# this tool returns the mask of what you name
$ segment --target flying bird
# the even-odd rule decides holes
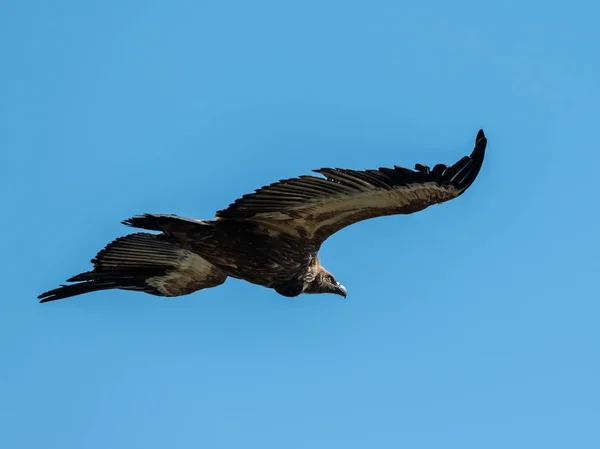
[[[477,134],[473,152],[451,166],[437,164],[433,169],[418,163],[413,170],[398,166],[361,171],[337,168],[323,168],[313,171],[323,176],[309,175],[278,181],[241,197],[224,209],[218,211],[213,220],[202,220],[167,214],[142,214],[122,222],[127,226],[159,233],[137,232],[118,238],[110,243],[92,259],[93,269],[70,278],[67,284],[39,295],[41,303],[101,290],[118,289],[137,291],[159,296],[174,297],[221,285],[229,276],[272,289],[287,298],[302,294],[331,293],[346,297],[347,290],[319,261],[318,253],[324,241],[334,233],[351,224],[375,217],[415,213],[435,204],[440,204],[458,197],[474,182],[483,163],[487,140],[481,129]]]

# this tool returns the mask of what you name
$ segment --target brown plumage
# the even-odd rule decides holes
[[[346,297],[346,290],[319,262],[318,251],[325,240],[340,229],[362,220],[389,215],[413,213],[458,197],[473,183],[483,163],[487,139],[481,129],[477,134],[474,151],[451,166],[439,164],[432,169],[418,163],[412,171],[398,166],[365,171],[325,168],[314,171],[325,177],[305,176],[280,181],[243,196],[225,209],[218,211],[214,220],[201,220],[161,214],[144,214],[122,222],[130,227],[161,232],[157,234],[139,232],[119,238],[109,244],[92,260],[93,270],[67,279],[74,284],[64,285],[39,296],[41,303],[99,290],[115,288],[140,291],[158,296],[179,296],[222,284],[229,276],[274,289],[282,295],[292,297],[304,293],[334,293]]]

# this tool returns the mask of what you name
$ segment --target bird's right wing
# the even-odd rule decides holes
[[[280,181],[260,189],[237,200],[226,209],[217,211],[216,220],[251,221],[270,230],[309,240],[318,245],[335,232],[349,225],[365,219],[396,214],[410,214],[424,209],[434,204],[442,203],[460,196],[475,180],[483,163],[487,140],[481,129],[476,136],[474,149],[470,156],[466,156],[451,166],[439,164],[432,169],[418,163],[413,170],[397,166],[363,171],[335,168],[325,168],[315,171],[325,177],[305,176]]]

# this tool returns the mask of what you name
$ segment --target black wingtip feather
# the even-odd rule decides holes
[[[476,139],[476,143],[483,138],[485,138],[484,132],[483,129],[480,129],[477,134]]]
[[[118,288],[114,282],[106,281],[90,281],[77,284],[69,285],[61,285],[57,288],[43,293],[38,296],[40,303],[44,303],[66,298],[91,292],[116,288]]]
[[[487,142],[483,129],[480,129],[476,136],[474,149],[470,156],[464,158],[455,165],[460,164],[463,160],[468,159],[467,163],[472,164],[468,171],[459,181],[456,186],[461,191],[457,196],[461,195],[470,187],[477,177],[483,164]]]

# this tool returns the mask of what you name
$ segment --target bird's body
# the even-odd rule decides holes
[[[205,259],[209,263],[223,271],[227,276],[245,280],[251,283],[271,288],[296,278],[300,279],[310,266],[318,266],[317,252],[319,248],[312,245],[298,245],[298,240],[283,233],[275,232],[249,222],[216,221],[200,221],[182,220],[178,217],[166,215],[147,215],[126,220],[126,224],[152,230],[161,230],[175,242]]]
[[[229,276],[274,289],[283,296],[293,297],[303,293],[335,293],[346,297],[346,289],[319,263],[318,252],[323,242],[335,232],[358,221],[381,216],[413,213],[459,196],[473,183],[482,165],[487,141],[482,131],[478,132],[474,152],[450,167],[440,164],[431,169],[418,163],[413,170],[400,167],[361,171],[341,169],[321,169],[316,171],[326,177],[305,176],[279,181],[242,197],[225,209],[218,211],[214,220],[201,220],[161,214],[147,214],[124,221],[126,225],[159,233],[136,232],[117,239],[105,247],[92,261],[94,270],[67,279],[75,284],[65,285],[40,295],[42,302],[50,301],[94,291],[117,288],[140,291],[161,296],[179,296],[222,284]]]

